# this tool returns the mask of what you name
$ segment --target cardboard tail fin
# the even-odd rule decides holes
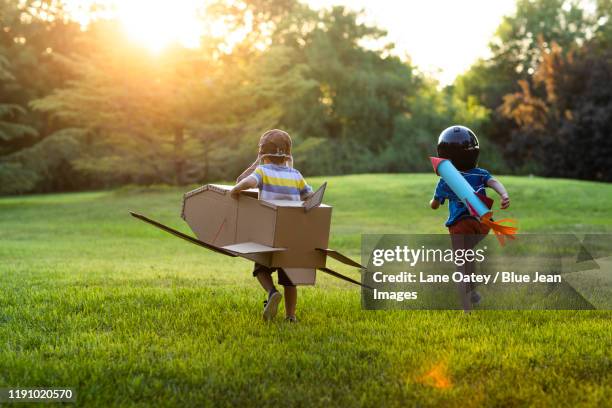
[[[206,248],[215,252],[234,257],[238,256],[231,252],[219,247],[206,243],[160,223],[145,216],[134,212],[130,211],[130,214],[134,217],[154,226],[166,232],[176,236],[189,242],[196,245]]]
[[[309,211],[313,208],[320,206],[323,200],[324,193],[328,182],[324,182],[308,199],[304,201],[303,205],[305,212]]]
[[[353,283],[371,290],[373,290],[373,288],[360,282],[341,274],[330,269],[325,267],[321,268],[319,268],[319,270],[333,276],[346,281]]]

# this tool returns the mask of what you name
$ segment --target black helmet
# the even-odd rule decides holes
[[[469,128],[460,125],[456,125],[448,128],[441,132],[438,140],[437,151],[439,157],[449,159],[458,170],[462,171],[466,171],[477,166],[479,154],[479,143],[477,137]]]

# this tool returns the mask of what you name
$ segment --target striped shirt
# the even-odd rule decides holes
[[[312,192],[312,188],[308,185],[299,171],[293,168],[285,166],[272,164],[259,165],[249,177],[254,177],[257,182],[257,186],[260,190],[259,199],[266,200],[287,200],[300,201],[302,196],[308,193]]]

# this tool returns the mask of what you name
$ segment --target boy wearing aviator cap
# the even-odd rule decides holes
[[[247,189],[257,187],[259,191],[259,199],[270,200],[305,200],[312,192],[312,188],[308,185],[299,171],[293,168],[293,160],[291,154],[291,139],[288,133],[277,128],[266,132],[260,137],[258,159],[238,177],[237,182],[231,192],[232,196],[237,198],[240,192]],[[267,299],[264,303],[263,319],[267,321],[273,319],[278,311],[278,306],[282,297],[274,285],[271,274],[277,270],[278,276],[278,283],[284,287],[286,320],[293,323],[297,321],[295,315],[297,300],[297,289],[286,275],[282,268],[271,268],[255,263],[253,274],[268,293]]]

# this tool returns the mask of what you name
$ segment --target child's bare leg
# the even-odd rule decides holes
[[[470,276],[475,273],[475,266],[473,262],[466,262],[464,266],[464,269],[463,274],[466,275],[470,275]],[[473,282],[469,282],[468,284],[467,282],[466,288],[467,292],[472,292],[475,288],[475,286]]]
[[[262,287],[269,293],[276,290],[275,286],[272,279],[271,273],[262,271],[256,275],[257,278]]]
[[[465,313],[471,312],[472,306],[469,300],[469,296],[468,294],[470,290],[469,285],[471,284],[464,282],[458,282],[457,286],[463,309]],[[461,272],[465,277],[466,271],[466,264],[457,267],[457,271]]]
[[[278,310],[278,306],[281,300],[282,296],[276,289],[272,280],[271,274],[273,270],[261,265],[256,265],[255,270],[256,276],[262,287],[266,290],[268,294],[267,298],[264,302],[263,318],[266,322],[272,320],[276,315]]]
[[[294,286],[284,286],[285,302],[285,309],[287,317],[295,317],[296,312],[297,298],[297,288]]]
[[[462,306],[463,306],[464,312],[468,313],[471,309],[471,305],[469,300],[470,284],[462,281],[462,282],[457,283],[457,286]],[[454,251],[466,249],[466,239],[467,235],[463,234],[451,234],[451,238],[452,246]],[[463,265],[457,265],[457,271],[461,272],[464,277],[468,271],[468,266],[465,262]]]

